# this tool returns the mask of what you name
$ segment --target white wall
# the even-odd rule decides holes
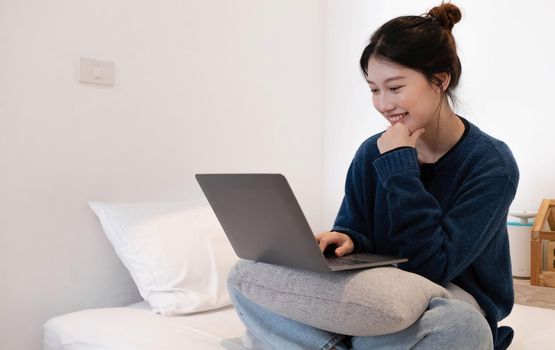
[[[168,0],[162,1],[0,0],[0,248],[0,349],[28,350],[41,348],[42,323],[52,316],[85,308],[122,305],[139,300],[138,292],[104,236],[94,215],[86,204],[88,200],[125,201],[205,200],[193,174],[199,172],[280,172],[286,175],[314,231],[323,231],[322,218],[324,39],[324,3],[317,0]],[[114,88],[85,85],[76,82],[76,65],[79,55],[115,61],[116,81]]]
[[[553,39],[555,24],[551,17],[555,9],[555,4],[547,1],[531,0],[524,3],[517,1],[480,1],[460,0],[452,2],[462,9],[462,19],[453,29],[462,63],[462,76],[457,94],[461,103],[455,110],[486,132],[506,142],[511,149],[519,166],[521,176],[518,190],[510,210],[537,210],[542,198],[555,198],[555,186],[552,179],[555,172],[552,151],[555,147],[555,120],[553,112],[553,81],[555,77],[555,46]],[[441,1],[420,0],[376,1],[346,0],[327,0],[326,45],[325,141],[324,218],[327,226],[332,224],[340,204],[347,168],[359,144],[369,136],[385,129],[388,124],[372,105],[370,92],[360,72],[358,61],[370,35],[387,20],[402,15],[418,15],[426,12]]]

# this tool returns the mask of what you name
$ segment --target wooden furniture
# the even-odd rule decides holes
[[[547,254],[546,269],[549,271],[555,271],[555,241],[549,241],[547,247]]]
[[[532,228],[531,237],[531,275],[530,284],[537,286],[555,287],[555,271],[543,271],[543,261],[544,261],[542,245],[542,240],[555,240],[555,199],[543,199]]]

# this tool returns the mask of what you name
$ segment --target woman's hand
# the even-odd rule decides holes
[[[408,146],[416,148],[416,142],[419,137],[425,132],[425,128],[417,129],[411,134],[409,128],[400,122],[388,127],[387,129],[380,137],[377,141],[378,148],[381,154],[393,149],[404,146]]]
[[[346,234],[334,231],[324,232],[315,235],[316,240],[322,252],[325,250],[328,245],[333,244],[338,246],[335,250],[336,256],[342,256],[348,254],[352,252],[354,248],[354,244],[350,237]]]

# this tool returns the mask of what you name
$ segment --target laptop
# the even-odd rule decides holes
[[[236,253],[240,258],[273,264],[321,272],[337,271],[391,265],[407,261],[407,259],[390,256],[357,253],[338,257],[333,254],[324,254],[319,247],[313,233],[289,184],[284,175],[280,174],[246,173],[236,174],[211,173],[213,174],[194,174],[216,216]]]

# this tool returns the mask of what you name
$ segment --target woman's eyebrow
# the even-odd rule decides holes
[[[384,80],[384,83],[394,80],[403,79],[406,77],[404,76],[394,76],[396,77],[391,77]],[[375,83],[367,79],[367,82],[370,83],[375,84]]]

